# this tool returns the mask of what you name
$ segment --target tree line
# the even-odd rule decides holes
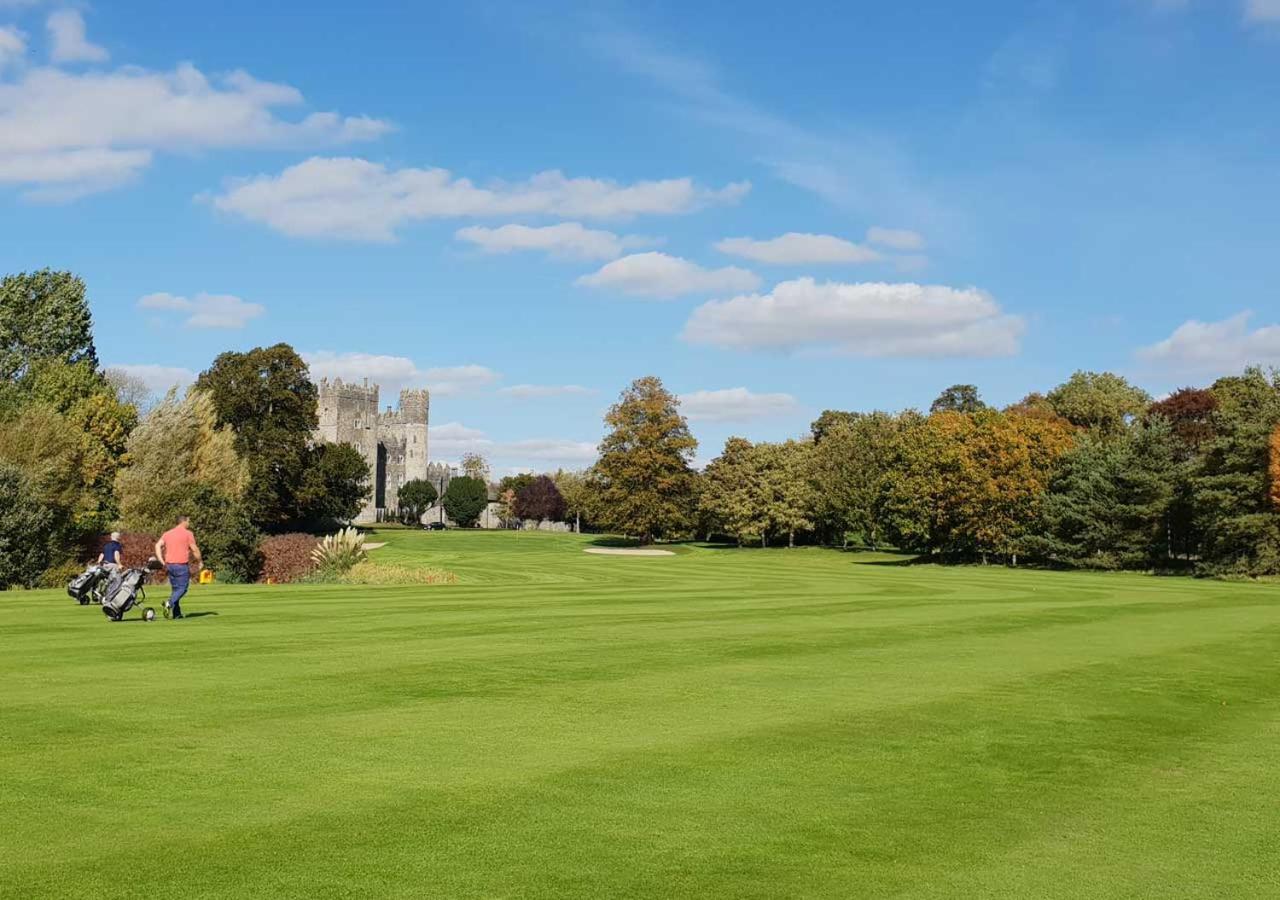
[[[209,563],[229,580],[253,580],[260,566],[259,547],[264,534],[323,529],[356,516],[371,486],[368,466],[354,447],[315,442],[317,393],[304,362],[287,344],[219,355],[183,396],[172,391],[144,416],[140,413],[150,390],[121,372],[104,371],[99,364],[83,281],[70,273],[45,270],[0,278],[0,589],[13,584],[61,586],[101,533],[112,528],[154,534],[172,525],[176,513],[190,514]]]
[[[575,476],[576,506],[594,525],[647,540],[699,536],[767,546],[799,542],[896,548],[941,560],[1035,562],[1073,567],[1255,575],[1280,575],[1280,373],[1254,367],[1202,387],[1185,387],[1158,401],[1117,374],[1081,372],[1044,394],[1034,393],[1001,410],[986,405],[973,385],[955,385],[942,392],[928,411],[824,411],[804,438],[766,444],[732,436],[700,474],[692,466],[696,444],[672,394],[654,377],[633,382],[605,418],[608,429],[596,466]]]

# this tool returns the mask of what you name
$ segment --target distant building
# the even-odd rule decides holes
[[[316,432],[317,440],[332,443],[346,443],[356,448],[368,463],[373,477],[373,490],[356,521],[374,522],[395,513],[398,507],[398,492],[402,484],[415,479],[432,480],[431,476],[449,473],[446,466],[429,466],[428,432],[430,398],[427,390],[401,390],[399,397],[399,409],[379,412],[379,387],[365,379],[362,384],[345,383],[340,379],[322,379],[317,383],[319,427]]]

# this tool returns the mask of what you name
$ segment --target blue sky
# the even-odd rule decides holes
[[[705,460],[733,433],[766,440],[801,434],[819,410],[924,407],[946,384],[974,381],[995,404],[1053,386],[1078,368],[1119,370],[1157,394],[1256,363],[1280,364],[1280,113],[1280,0],[1100,0],[1094,3],[464,3],[266,4],[227,0],[212,8],[149,1],[67,6],[30,0],[0,1],[0,271],[67,267],[87,279],[102,359],[163,383],[203,369],[218,352],[287,340],[322,374],[369,375],[390,391],[419,383],[433,387],[433,457],[449,460],[472,448],[487,453],[497,470],[585,465],[601,432],[600,414],[631,378],[655,373],[683,397]]]

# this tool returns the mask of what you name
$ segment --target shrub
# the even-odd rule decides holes
[[[349,527],[326,537],[312,550],[312,558],[319,573],[340,574],[348,571],[354,566],[367,558],[367,553],[364,547],[364,535],[354,528]]]
[[[337,581],[341,583],[361,585],[432,585],[456,583],[457,578],[454,573],[441,569],[430,567],[422,567],[377,563],[367,560],[357,564],[345,573],[338,576]]]
[[[39,577],[38,587],[51,589],[56,588],[65,588],[69,581],[84,571],[85,566],[77,560],[71,559],[49,566]]]
[[[214,570],[220,580],[235,583],[256,581],[261,570],[261,557],[259,549],[261,535],[251,521],[244,505],[211,488],[201,487],[195,491],[190,512],[190,526],[203,553],[205,565]]]
[[[122,532],[120,542],[123,547],[121,561],[126,568],[144,567],[147,561],[155,555],[154,548],[159,536],[148,532],[132,531],[134,532]],[[104,546],[110,538],[109,534],[103,534],[96,537],[90,546],[83,564],[95,561],[102,552]]]
[[[277,583],[287,583],[299,581],[315,570],[317,564],[311,555],[320,542],[315,536],[303,533],[289,533],[266,538],[261,544],[262,568],[259,580]]]
[[[41,574],[48,566],[54,527],[53,515],[40,499],[30,482],[17,467],[0,463],[0,590],[15,584],[31,587],[38,582]]]

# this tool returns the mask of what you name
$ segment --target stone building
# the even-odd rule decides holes
[[[358,450],[369,465],[373,478],[373,490],[356,521],[374,522],[389,514],[393,515],[398,506],[397,496],[400,486],[409,480],[429,478],[428,450],[429,392],[425,390],[401,390],[399,397],[399,408],[379,412],[379,387],[364,380],[362,384],[345,383],[340,379],[322,379],[317,383],[319,425],[315,437],[324,442],[350,444]]]

